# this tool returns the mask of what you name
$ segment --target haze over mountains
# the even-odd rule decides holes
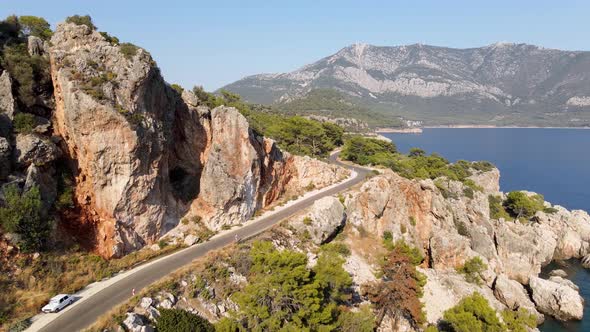
[[[400,117],[411,120],[420,120],[427,124],[537,125],[580,126],[590,125],[590,51],[565,51],[524,44],[496,43],[485,47],[461,49],[416,44],[405,46],[376,46],[364,44],[355,44],[344,48],[332,55],[289,73],[253,75],[228,85],[223,88],[238,93],[250,102],[283,104],[306,98],[310,92],[319,89],[337,90],[347,102],[363,106],[367,112],[373,112],[393,118]]]

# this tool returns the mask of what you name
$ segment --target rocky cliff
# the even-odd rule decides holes
[[[48,208],[52,206],[58,185],[55,165],[73,175],[73,204],[60,210],[61,225],[84,245],[106,257],[121,256],[154,242],[179,224],[183,217],[199,218],[203,225],[214,231],[224,226],[243,222],[287,193],[298,194],[311,184],[317,187],[325,186],[341,179],[346,174],[344,170],[313,159],[283,153],[272,140],[255,134],[245,118],[236,109],[222,106],[212,109],[202,105],[196,96],[187,91],[179,92],[166,83],[150,54],[142,48],[129,44],[111,43],[112,39],[82,24],[63,23],[58,25],[49,43],[38,43],[29,48],[32,56],[49,58],[55,108],[32,132],[15,134],[13,143],[9,132],[0,138],[0,159],[15,160],[15,167],[1,166],[0,181],[9,175],[19,183],[40,180],[35,183],[47,189],[41,191]],[[3,93],[0,103],[5,121],[10,124],[18,106],[11,92],[15,89],[7,72],[3,71],[0,77],[0,89]]]
[[[480,293],[495,311],[526,309],[540,324],[547,314],[561,320],[582,319],[584,302],[576,285],[564,278],[563,271],[554,270],[546,280],[539,276],[540,269],[553,260],[579,258],[588,253],[590,216],[584,211],[570,211],[546,202],[547,212],[538,212],[528,220],[516,220],[495,219],[490,216],[489,195],[504,195],[499,190],[499,171],[494,169],[484,172],[476,172],[472,177],[480,189],[466,195],[465,185],[456,181],[408,180],[389,170],[384,171],[338,197],[326,197],[316,202],[313,206],[261,235],[255,240],[270,241],[280,250],[293,250],[306,253],[309,266],[315,266],[323,251],[342,247],[344,269],[350,274],[353,282],[349,290],[351,297],[341,305],[356,313],[368,300],[361,289],[381,278],[380,267],[387,250],[383,245],[385,232],[391,233],[393,243],[400,240],[419,249],[425,258],[418,270],[426,277],[421,300],[427,324],[440,324],[445,312],[473,293]],[[152,297],[142,299],[128,315],[127,327],[150,324],[145,322],[134,323],[131,317],[157,317],[159,308],[181,308],[216,321],[240,309],[232,294],[241,292],[247,284],[248,268],[243,265],[241,257],[251,242],[202,259],[175,280],[181,285],[170,294],[167,290],[149,291]],[[421,331],[402,317],[386,316],[377,331]],[[226,275],[213,278],[199,285],[207,291],[195,296],[191,283],[208,273],[214,264],[219,264],[229,271]],[[469,278],[458,269],[477,256],[488,266],[477,275],[479,282]],[[175,301],[168,302],[172,295]]]
[[[429,124],[463,124],[468,123],[504,125],[509,124],[529,125],[534,124],[543,125],[554,124],[574,126],[588,125],[590,120],[585,113],[590,106],[590,88],[587,77],[590,60],[590,52],[557,50],[524,44],[498,43],[478,48],[459,49],[418,44],[399,46],[378,46],[363,44],[355,44],[344,48],[336,53],[289,73],[253,75],[223,87],[242,95],[249,100],[262,103],[278,103],[299,99],[317,89],[334,89],[356,100],[359,104],[379,112],[425,122]]]
[[[549,212],[538,211],[530,220],[522,221],[516,220],[494,219],[490,217],[489,195],[504,195],[498,190],[499,173],[495,168],[492,172],[481,173],[472,178],[484,189],[476,192],[470,197],[464,193],[464,185],[454,181],[445,181],[441,190],[441,181],[421,180],[408,180],[388,170],[369,180],[346,201],[349,222],[359,232],[369,233],[373,238],[380,238],[384,232],[392,232],[393,241],[402,240],[419,248],[427,258],[421,270],[427,277],[423,300],[428,322],[435,323],[441,318],[443,312],[453,306],[462,298],[476,291],[485,296],[493,307],[499,309],[524,307],[542,319],[540,313],[552,315],[562,320],[582,318],[583,302],[575,286],[555,277],[545,280],[538,277],[542,267],[553,261],[584,257],[590,250],[590,217],[585,211],[569,211],[559,206],[553,206],[545,202]],[[487,270],[481,273],[483,284],[479,285],[469,283],[455,270],[474,257],[479,257],[487,266]],[[547,294],[559,294],[552,297]]]

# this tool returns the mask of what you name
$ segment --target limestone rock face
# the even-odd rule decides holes
[[[314,202],[311,212],[307,220],[310,220],[309,225],[303,225],[308,231],[313,242],[318,245],[323,243],[333,235],[343,225],[345,218],[344,207],[337,198],[331,197],[325,197]]]
[[[544,316],[537,311],[534,304],[530,299],[526,291],[522,285],[516,281],[508,278],[506,275],[502,274],[497,277],[494,286],[494,296],[510,310],[518,310],[519,308],[523,308],[536,316],[539,324],[544,320]]]
[[[427,278],[427,282],[424,288],[424,294],[421,300],[424,305],[424,310],[426,314],[426,321],[431,324],[436,324],[442,317],[444,312],[457,304],[460,300],[477,292],[486,298],[492,308],[499,311],[506,309],[505,305],[496,299],[491,289],[486,286],[479,286],[468,282],[459,274],[453,271],[437,271],[433,269],[419,269]]]
[[[28,49],[28,53],[32,56],[37,55],[42,55],[44,52],[44,48],[43,50],[44,45],[43,40],[38,37],[34,36],[29,36],[27,42]]]
[[[52,167],[35,166],[35,164],[31,164],[27,169],[26,174],[26,178],[24,187],[24,191],[27,191],[34,186],[38,187],[40,193],[42,202],[44,209],[43,208],[44,213],[50,209],[54,202],[57,196],[57,183],[54,174],[55,173]]]
[[[58,26],[52,38],[49,51],[56,107],[52,121],[55,134],[61,137],[63,147],[69,158],[75,161],[76,190],[75,201],[81,214],[71,221],[87,225],[89,241],[96,243],[95,249],[104,256],[119,256],[151,243],[178,225],[179,220],[186,216],[199,216],[210,229],[217,230],[225,225],[241,223],[251,217],[255,211],[273,202],[290,187],[298,188],[307,176],[299,176],[301,170],[309,169],[309,177],[316,177],[323,181],[320,185],[330,184],[339,179],[328,175],[332,167],[314,160],[302,161],[280,150],[273,141],[257,136],[249,127],[247,120],[234,108],[220,107],[212,110],[200,105],[197,97],[187,90],[179,94],[165,82],[149,53],[139,47],[134,54],[123,54],[118,45],[112,45],[100,34],[85,26],[64,23]]]
[[[57,147],[54,143],[47,139],[35,134],[18,134],[16,137],[16,154],[17,162],[21,167],[26,167],[32,164],[45,164],[55,160],[59,155],[59,151]]]
[[[2,113],[8,117],[8,118],[13,119],[14,115],[17,110],[16,100],[13,94],[12,89],[12,80],[8,72],[9,71],[2,71],[0,78],[0,116]]]
[[[517,222],[507,222],[502,220],[495,223],[496,230],[495,235],[497,246],[498,255],[504,263],[505,273],[511,278],[523,283],[528,283],[528,279],[531,275],[535,276],[539,274],[542,266],[546,265],[552,260],[557,243],[557,236],[550,228],[543,225],[536,224],[530,225],[524,225]]]
[[[483,188],[485,195],[494,194],[498,194],[500,191],[500,185],[499,187],[500,179],[500,173],[497,168],[493,168],[491,171],[485,172],[478,172],[469,177],[472,180],[479,186]]]
[[[541,279],[536,277],[531,277],[529,284],[532,290],[532,297],[537,306],[537,309],[543,313],[551,315],[560,320],[582,319],[583,315],[584,303],[583,299],[576,290],[565,284],[553,281]]]
[[[0,180],[4,179],[10,174],[11,168],[11,147],[7,139],[3,137],[0,137]]]

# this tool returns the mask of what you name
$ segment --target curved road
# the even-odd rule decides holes
[[[342,163],[337,160],[338,153],[334,153],[330,157],[331,162],[356,172],[356,176],[311,196],[303,198],[280,211],[239,228],[214,238],[208,241],[171,254],[155,261],[145,263],[145,266],[138,267],[136,271],[104,288],[64,310],[61,314],[42,327],[30,326],[35,330],[46,332],[79,331],[89,327],[101,316],[120,304],[130,299],[132,289],[142,290],[167,275],[201,257],[213,250],[219,249],[233,242],[236,234],[240,239],[252,237],[260,233],[284,219],[312,205],[317,199],[335,194],[349,188],[362,181],[370,171],[364,168],[347,165]]]

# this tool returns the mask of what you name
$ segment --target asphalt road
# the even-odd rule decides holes
[[[252,237],[260,233],[284,219],[312,205],[315,200],[323,197],[332,195],[349,188],[362,181],[370,171],[364,168],[346,165],[336,161],[337,153],[330,157],[332,163],[348,168],[356,172],[357,176],[329,189],[322,191],[317,194],[303,199],[276,213],[223,235],[181,251],[169,255],[164,258],[145,267],[117,282],[112,284],[92,295],[83,301],[74,304],[60,315],[38,331],[49,332],[80,331],[90,326],[101,316],[120,304],[130,299],[133,287],[139,291],[178,269],[203,256],[210,251],[219,249],[233,242],[236,234],[240,239]]]

